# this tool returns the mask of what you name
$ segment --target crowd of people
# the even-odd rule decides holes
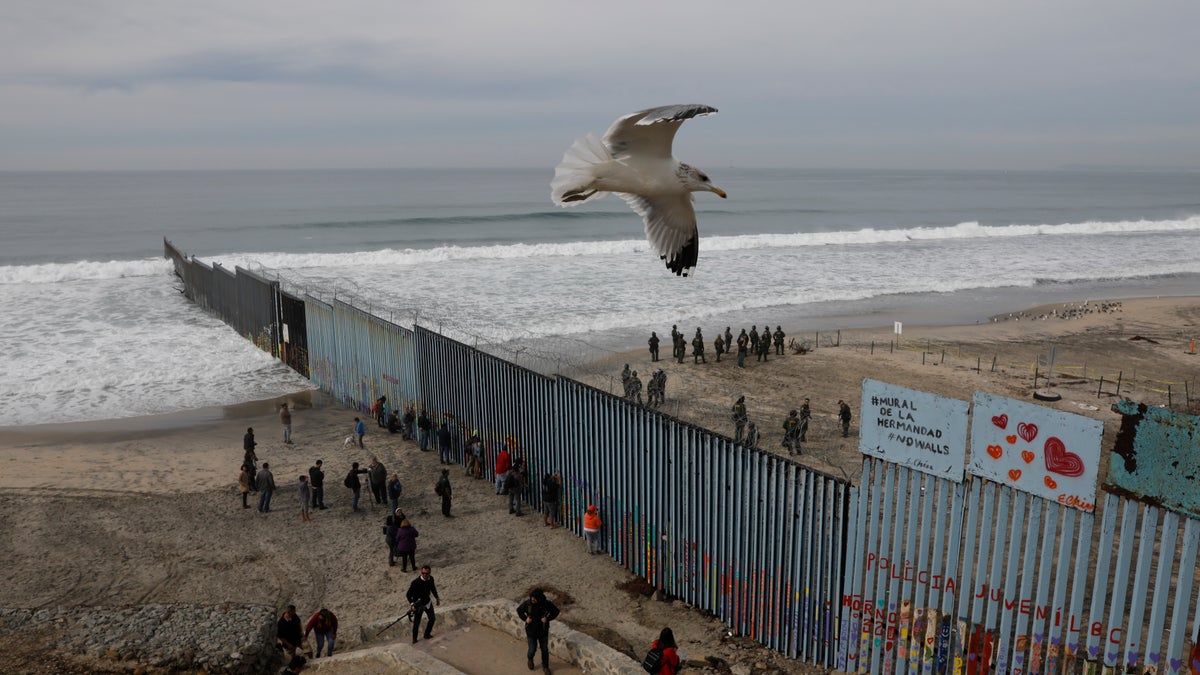
[[[803,454],[803,443],[807,443],[807,437],[812,416],[811,399],[805,398],[799,408],[789,411],[782,424],[783,431],[782,445],[790,455]],[[731,416],[734,426],[734,440],[749,448],[756,448],[761,438],[756,425],[750,418],[745,401],[745,396],[739,396],[731,407]],[[849,437],[852,414],[850,406],[843,400],[838,400],[836,416],[843,439]]]
[[[737,367],[744,368],[746,357],[753,354],[758,362],[766,362],[772,351],[779,356],[783,356],[786,335],[780,325],[772,332],[769,325],[764,325],[761,335],[756,324],[748,331],[742,328],[735,339],[730,326],[725,327],[724,332],[718,332],[712,344],[715,361],[719,363],[723,355],[735,355]],[[703,335],[701,328],[697,327],[694,335],[689,342],[676,323],[671,330],[672,355],[678,363],[683,364],[686,357],[689,343],[694,364],[707,363],[706,341]],[[653,330],[648,343],[652,363],[659,359],[661,340]]]
[[[360,504],[366,486],[370,505],[388,508],[383,530],[389,568],[399,563],[402,572],[419,572],[406,592],[414,644],[421,635],[430,640],[436,619],[434,607],[441,603],[429,564],[418,567],[416,557],[419,532],[400,504],[404,491],[399,472],[388,470],[378,455],[371,455],[366,468],[352,461],[343,480],[350,514],[367,512]],[[483,478],[484,442],[475,431],[466,436],[460,461],[455,458],[459,439],[445,422],[436,431],[427,411],[408,408],[402,415],[381,396],[371,410],[377,425],[416,443],[421,451],[429,451],[431,440],[437,444],[440,464],[464,464],[468,477]],[[561,474],[551,470],[532,477],[526,459],[516,456],[518,449],[504,444],[497,449],[494,467],[495,493],[502,496],[510,514],[522,517],[535,489],[540,491],[543,527],[556,528],[563,524]],[[311,659],[334,654],[338,626],[336,613],[321,607],[303,624],[295,605],[288,605],[277,621],[277,645],[284,655],[286,673],[301,673]],[[243,509],[251,508],[250,494],[257,494],[257,511],[264,515],[272,512],[272,498],[288,481],[277,483],[269,462],[260,461],[254,427],[248,427],[243,438],[243,460],[237,482]],[[550,673],[548,647],[549,623],[558,617],[559,609],[537,588],[516,608],[517,617],[525,623],[528,643],[527,664],[533,670],[536,653],[540,650],[543,672]],[[325,491],[328,467],[324,459],[316,459],[306,472],[295,479],[295,504],[302,523],[312,522],[314,512],[328,510]],[[602,525],[597,506],[589,504],[581,515],[586,550],[593,554],[602,552],[600,536]],[[440,499],[443,517],[451,518],[452,492],[449,468],[441,468],[433,490]],[[366,448],[367,429],[361,418],[355,416],[351,432],[343,447]],[[295,446],[292,429],[293,411],[284,404],[279,407],[284,447]],[[674,673],[679,657],[665,656],[662,673]],[[673,638],[667,628],[664,634],[669,637],[666,654],[673,654]],[[661,389],[654,385],[651,402],[661,399]],[[276,461],[280,465],[292,463],[289,454]]]

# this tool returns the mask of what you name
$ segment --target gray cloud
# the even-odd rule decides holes
[[[0,169],[552,165],[572,139],[588,131],[601,132],[619,114],[655,104],[694,101],[717,105],[722,114],[687,124],[678,139],[677,154],[707,166],[1050,168],[1068,164],[1197,167],[1200,155],[1200,4],[1177,1],[1135,6],[1111,1],[1040,4],[1025,0],[979,6],[955,2],[805,4],[689,2],[607,2],[602,10],[581,3],[381,2],[362,0],[334,5],[303,2],[120,3],[115,0],[21,2],[0,29],[7,57],[0,65],[0,104],[5,108]]]

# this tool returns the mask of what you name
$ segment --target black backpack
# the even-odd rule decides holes
[[[662,647],[657,646],[652,648],[648,651],[641,664],[644,671],[648,673],[658,673],[660,669],[664,651]]]

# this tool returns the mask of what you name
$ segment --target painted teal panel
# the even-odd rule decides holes
[[[1193,517],[1200,517],[1200,417],[1179,413],[1126,400],[1113,405],[1113,410],[1123,416],[1113,451],[1110,455],[1108,473],[1105,483],[1106,490]]]

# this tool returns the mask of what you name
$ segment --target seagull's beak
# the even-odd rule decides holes
[[[716,194],[722,198],[728,197],[725,191],[715,186],[710,188],[711,192]]]

